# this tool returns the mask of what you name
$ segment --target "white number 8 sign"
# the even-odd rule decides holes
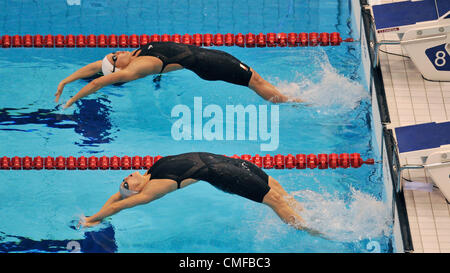
[[[436,58],[434,62],[435,65],[439,67],[445,66],[446,62],[446,60],[445,58],[447,55],[445,51],[437,51],[435,56]]]

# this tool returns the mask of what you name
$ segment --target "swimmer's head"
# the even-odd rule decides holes
[[[142,175],[138,172],[134,172],[136,173],[131,174],[122,181],[119,188],[119,193],[121,194],[122,198],[126,198],[134,195],[139,193],[144,187],[146,183],[147,181],[148,183],[148,177]]]
[[[127,66],[131,61],[131,56],[132,58],[131,52],[127,51],[118,51],[106,55],[102,61],[102,71],[104,75],[106,75],[119,71]]]
[[[139,192],[135,191],[129,190],[129,186],[128,182],[124,182],[120,184],[119,190],[120,194],[123,199],[134,195],[138,193]]]
[[[102,63],[102,69],[103,75],[107,75],[115,72],[120,70],[120,69],[116,67],[117,57],[114,55],[113,54],[111,58],[113,62],[112,64],[108,58],[108,55],[106,55],[103,60]]]

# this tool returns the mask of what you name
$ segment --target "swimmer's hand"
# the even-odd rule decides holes
[[[81,217],[81,218],[77,226],[77,230],[78,229],[81,227],[92,227],[99,224],[102,221],[91,221],[90,222],[89,217]]]
[[[58,102],[61,95],[65,86],[65,83],[62,81],[61,81],[58,86],[57,91],[54,95],[55,97],[55,102]]]
[[[74,102],[74,101],[72,98],[68,100],[63,107],[63,109],[65,109],[71,106]]]

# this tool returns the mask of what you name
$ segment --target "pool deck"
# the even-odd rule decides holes
[[[391,123],[388,128],[429,122],[450,120],[450,83],[432,82],[424,80],[412,61],[408,58],[388,54],[380,52],[380,62]],[[438,189],[434,189],[432,193],[421,191],[404,191],[414,250],[415,253],[450,253],[450,206]],[[403,176],[408,179],[419,182],[431,182],[422,168],[418,170],[407,170],[403,172]],[[385,51],[403,55],[408,55],[399,45],[384,45],[380,48]],[[397,34],[389,33],[378,34],[378,40],[398,40]],[[370,4],[377,4],[399,2],[399,0],[372,0]],[[415,162],[410,159],[401,159],[401,164],[417,164],[422,162]]]

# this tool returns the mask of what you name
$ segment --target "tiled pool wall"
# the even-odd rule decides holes
[[[354,35],[355,39],[359,39],[361,48],[361,66],[365,76],[366,85],[370,92],[372,100],[372,121],[373,135],[372,148],[378,156],[378,160],[382,162],[382,171],[384,186],[385,200],[387,204],[392,204],[391,210],[393,217],[393,228],[394,240],[393,244],[395,252],[409,252],[413,250],[411,239],[409,224],[403,193],[398,185],[395,170],[392,166],[397,164],[389,130],[387,130],[385,125],[389,120],[389,114],[383,100],[384,92],[384,88],[380,74],[379,68],[373,67],[372,59],[374,54],[370,52],[370,45],[374,42],[371,30],[370,20],[365,19],[362,9],[364,5],[368,4],[366,0],[351,0],[353,21],[356,24],[351,28],[355,30]]]
[[[389,120],[388,128],[432,122],[438,122],[450,120],[450,82],[433,82],[424,80],[414,63],[408,58],[380,52],[379,57],[380,72],[382,76],[384,93]],[[450,253],[450,206],[438,188],[434,188],[432,192],[413,190],[406,190],[402,192],[405,200],[411,243],[415,253]],[[427,175],[424,169],[404,170],[401,174],[406,178],[414,181],[432,183],[431,179]],[[400,45],[383,45],[380,47],[383,51],[406,56],[407,54]],[[401,165],[410,164],[421,164],[420,158],[408,156],[401,156],[399,160]],[[397,33],[390,32],[377,34],[377,40],[398,40]],[[367,3],[372,5],[399,2],[405,0],[371,0]]]

